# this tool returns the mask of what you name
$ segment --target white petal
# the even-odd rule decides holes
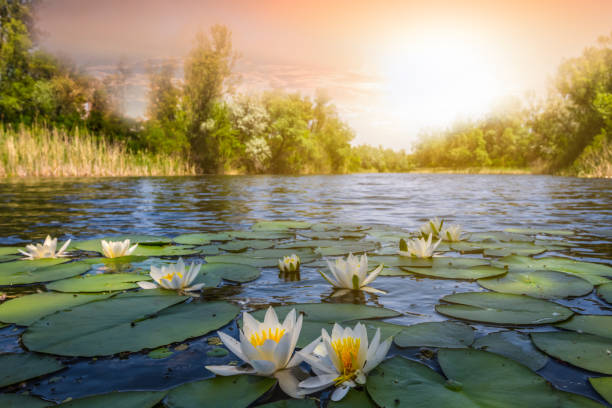
[[[378,348],[375,353],[372,359],[368,360],[363,369],[363,373],[367,373],[373,369],[381,363],[385,358],[391,345],[391,338],[384,341]]]
[[[299,387],[299,381],[290,369],[286,369],[275,371],[274,376],[278,381],[280,387],[284,393],[293,398],[300,399],[304,397],[304,393]]]
[[[290,333],[286,333],[280,340],[276,346],[274,352],[274,360],[277,364],[277,368],[282,368],[286,367],[293,352],[291,348],[292,341],[293,339]]]
[[[314,377],[311,377],[299,383],[299,386],[303,388],[313,388],[326,387],[332,384],[337,377],[337,373],[332,373]]]
[[[250,362],[242,352],[240,343],[236,340],[230,336],[222,332],[217,332],[217,333],[225,346],[240,359],[246,362]]]
[[[273,361],[263,360],[253,360],[249,362],[255,370],[259,375],[266,376],[272,375],[276,370],[276,366]]]
[[[376,269],[372,271],[362,283],[362,286],[365,286],[372,282],[381,272],[383,270],[383,266],[381,263]]]
[[[184,289],[186,291],[198,291],[202,289],[205,285],[205,283],[198,283],[200,284],[196,284]]]
[[[158,288],[158,285],[152,282],[146,281],[140,281],[136,283],[138,284],[138,286],[143,289],[154,289]]]
[[[225,365],[219,366],[205,366],[205,368],[217,375],[224,376],[230,376],[242,374],[254,374],[255,370],[250,367],[241,367]]]
[[[332,392],[331,399],[333,401],[339,401],[344,398],[346,394],[347,394],[351,387],[347,385],[342,385],[338,387],[337,387],[333,393]]]
[[[267,328],[274,328],[279,326],[280,324],[276,313],[272,307],[270,306],[266,312],[264,319],[264,326]]]
[[[295,353],[287,365],[288,368],[299,365],[304,359],[304,355],[311,355],[314,350],[321,342],[321,338],[319,337],[313,341],[301,350]]]
[[[374,294],[386,294],[387,292],[377,289],[367,286],[365,286],[361,288],[362,291]]]

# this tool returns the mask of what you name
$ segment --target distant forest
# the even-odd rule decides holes
[[[120,63],[114,74],[101,79],[89,76],[73,64],[42,51],[37,45],[38,36],[33,11],[36,1],[0,0],[0,118],[3,128],[0,137],[20,137],[32,129],[61,132],[66,143],[80,131],[103,143],[122,145],[117,151],[172,158],[186,163],[198,173],[260,173],[293,174],[362,172],[403,172],[420,169],[516,168],[539,172],[588,176],[612,176],[612,37],[601,38],[595,46],[586,48],[581,56],[566,60],[560,67],[553,87],[545,100],[516,101],[478,121],[458,124],[447,130],[424,134],[411,153],[364,145],[352,146],[353,132],[322,91],[315,97],[279,92],[266,92],[259,94],[237,94],[234,87],[239,79],[234,70],[237,57],[230,30],[219,24],[198,35],[183,65],[184,79],[179,83],[174,80],[177,67],[172,64],[152,65],[148,68],[149,84],[147,119],[142,121],[124,117],[123,101],[130,73],[125,64]]]

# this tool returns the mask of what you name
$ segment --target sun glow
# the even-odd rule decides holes
[[[461,117],[479,115],[489,110],[492,103],[503,94],[501,82],[496,75],[496,69],[492,56],[487,54],[480,43],[448,33],[445,35],[429,36],[410,41],[399,41],[389,47],[380,61],[379,71],[383,78],[385,96],[399,120],[430,126],[445,125]]]

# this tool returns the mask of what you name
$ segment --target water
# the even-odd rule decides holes
[[[48,234],[65,239],[82,239],[117,234],[136,233],[173,236],[183,233],[246,228],[257,219],[283,219],[365,224],[386,224],[413,230],[430,217],[436,216],[462,224],[467,231],[498,231],[515,226],[571,229],[577,233],[569,239],[578,246],[560,255],[612,265],[612,180],[564,178],[547,176],[374,174],[362,175],[281,177],[277,176],[225,176],[170,178],[117,178],[0,182],[0,245],[20,244],[43,239]],[[188,341],[189,348],[165,360],[152,360],[143,353],[135,353],[128,358],[72,359],[60,378],[50,382],[48,378],[26,385],[32,393],[54,401],[115,390],[163,389],[185,382],[207,377],[205,351],[211,348],[204,339]],[[406,324],[446,319],[433,310],[439,298],[448,293],[483,290],[475,283],[402,277],[385,277],[377,279],[375,287],[389,292],[384,296],[369,295],[341,300],[384,306],[405,313],[391,322]],[[265,269],[260,279],[245,285],[228,285],[208,292],[204,297],[230,299],[246,309],[269,304],[332,301],[329,287],[313,268],[305,267],[298,281],[283,281],[275,269]],[[586,381],[590,373],[551,361],[540,373],[560,388],[598,398]],[[610,306],[592,294],[579,299],[560,301],[582,313],[611,314]],[[18,330],[0,329],[0,351],[19,351]],[[481,335],[501,328],[475,325]],[[213,359],[212,363],[221,364],[230,361],[230,357]],[[393,349],[394,353],[410,355],[411,351]]]

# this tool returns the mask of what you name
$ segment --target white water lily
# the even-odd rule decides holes
[[[27,257],[24,259],[30,260],[48,258],[56,258],[68,256],[68,255],[65,251],[71,241],[70,239],[64,243],[64,244],[60,249],[56,251],[57,245],[57,238],[52,238],[48,235],[45,240],[43,244],[30,244],[26,246],[26,251],[20,250],[18,251]]]
[[[267,377],[274,377],[278,379],[281,389],[287,394],[295,398],[302,398],[303,394],[298,388],[298,381],[292,372],[303,360],[303,354],[294,352],[300,333],[302,325],[302,315],[296,318],[296,311],[292,308],[281,325],[273,308],[269,306],[263,322],[259,322],[247,312],[243,312],[243,327],[239,333],[240,342],[221,331],[217,333],[227,348],[239,358],[249,365],[247,367],[225,366],[206,366],[207,369],[218,375],[227,376],[242,374],[250,374]],[[307,354],[311,353],[321,340],[317,339],[301,351]]]
[[[435,250],[442,240],[440,239],[434,244],[432,244],[432,240],[433,234],[430,234],[427,240],[423,238],[418,238],[407,241],[401,240],[400,243],[400,251],[397,253],[401,256],[423,258],[429,258],[433,256]]]
[[[115,258],[119,257],[128,256],[136,249],[138,245],[137,243],[130,247],[130,241],[131,240],[127,239],[123,241],[109,241],[101,240],[102,251],[105,257],[110,258]]]
[[[384,342],[380,342],[380,329],[377,330],[371,343],[369,345],[366,327],[362,323],[357,323],[353,330],[349,327],[343,328],[335,323],[330,337],[325,329],[322,329],[322,347],[316,347],[312,354],[304,355],[304,359],[312,368],[316,375],[298,383],[305,393],[312,393],[326,388],[333,384],[336,388],[331,397],[333,401],[340,401],[352,387],[365,384],[368,373],[383,361],[391,345],[391,338],[387,338]]]
[[[439,237],[444,241],[453,242],[457,242],[462,240],[462,229],[461,225],[457,224],[453,224],[443,228],[440,232]]]
[[[422,225],[419,230],[421,237],[425,238],[428,236],[432,235],[437,238],[439,235],[443,227],[444,221],[439,219],[436,216],[435,218],[428,220],[428,222]]]
[[[286,256],[281,260],[278,261],[278,267],[281,272],[295,272],[299,269],[300,265],[300,258],[295,253],[290,256]]]
[[[190,285],[197,277],[200,270],[201,264],[190,263],[188,272],[181,257],[176,264],[165,265],[160,268],[151,265],[150,275],[156,283],[145,281],[139,281],[138,284],[142,289],[155,289],[159,287],[164,289],[177,290],[185,292],[201,290],[205,283]]]
[[[368,286],[380,273],[383,268],[382,264],[368,274],[368,264],[367,255],[357,256],[350,254],[345,261],[343,258],[337,258],[334,263],[327,261],[331,276],[319,271],[319,272],[325,280],[337,289],[345,289],[339,293],[342,294],[348,290],[359,290],[372,293],[385,293],[385,292]]]

